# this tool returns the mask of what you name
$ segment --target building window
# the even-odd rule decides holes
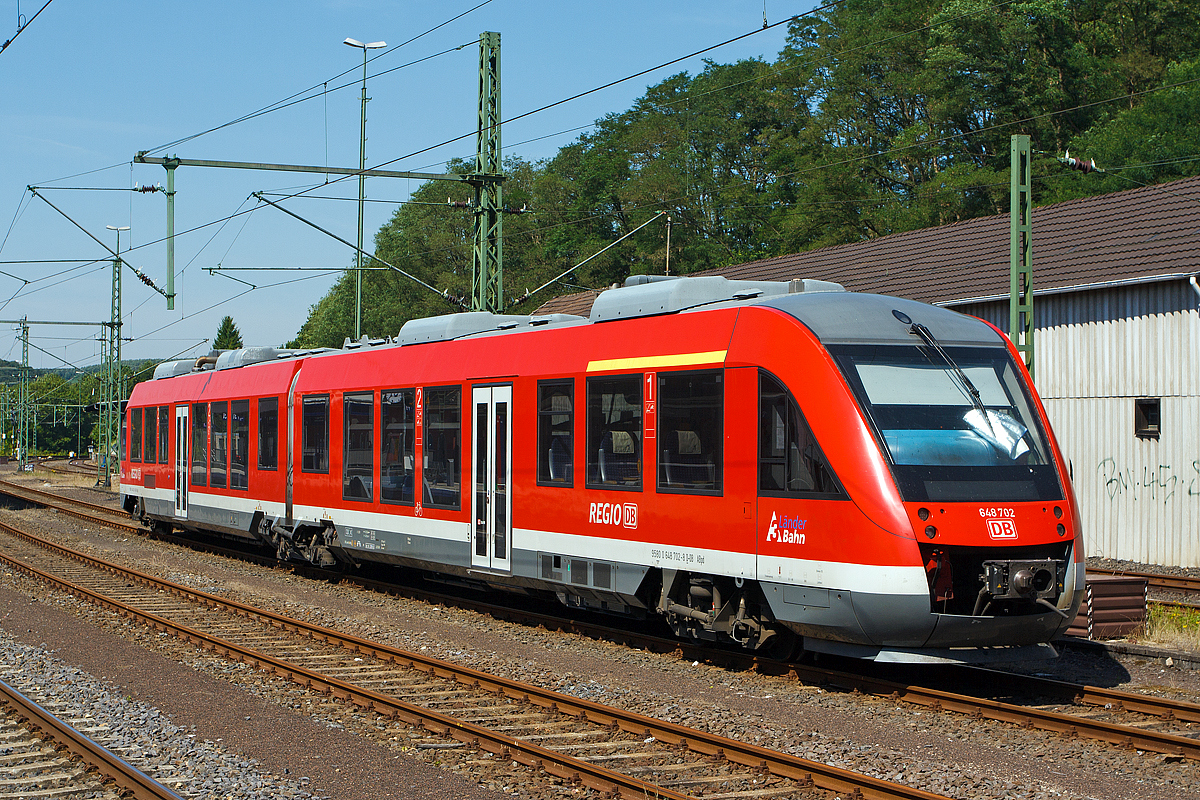
[[[169,406],[158,407],[158,463],[163,464],[168,464],[168,445],[170,433],[169,414]]]
[[[374,393],[365,393],[344,396],[344,433],[343,499],[373,501],[374,405]]]
[[[225,488],[228,458],[228,404],[224,402],[211,404],[211,434],[210,457],[210,485],[215,488]]]
[[[761,494],[773,494],[842,496],[842,491],[819,446],[790,392],[774,378],[766,374],[760,374],[759,465],[759,488]]]
[[[424,395],[423,492],[423,501],[427,506],[458,509],[460,505],[461,434],[461,389],[457,387],[425,389]]]
[[[272,397],[258,399],[258,447],[257,464],[259,470],[276,470],[278,462],[278,446],[279,432],[278,409],[278,398]]]
[[[381,392],[381,501],[388,503],[412,504],[414,499],[414,429],[415,389],[403,389]]]
[[[329,398],[327,394],[317,396],[305,396],[302,400],[302,472],[328,473],[328,414]]]
[[[1135,419],[1134,417],[1135,435],[1139,438],[1159,440],[1161,431],[1160,420],[1160,398],[1141,398],[1134,401]]]
[[[642,425],[642,391],[640,375],[588,379],[587,384],[587,483],[589,487],[640,490],[642,485],[642,460],[641,447]]]
[[[129,460],[132,462],[141,462],[142,458],[142,446],[143,430],[142,426],[143,416],[143,409],[139,408],[131,409],[130,415],[132,420],[131,427],[131,438],[129,450]]]
[[[538,383],[538,483],[571,487],[573,483],[573,436],[574,432],[573,391],[574,384],[572,380],[560,381],[546,381]]]
[[[230,488],[243,490],[248,489],[248,457],[249,435],[249,400],[244,400],[230,402]]]
[[[192,432],[191,455],[191,486],[207,486],[208,450],[208,407],[206,403],[193,403],[191,410],[191,428]]]
[[[658,486],[659,490],[709,493],[719,493],[722,487],[723,395],[723,376],[721,372],[691,373],[660,373],[658,377]]]

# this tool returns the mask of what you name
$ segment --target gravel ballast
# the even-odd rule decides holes
[[[1195,766],[1173,759],[992,723],[804,686],[792,680],[736,672],[567,634],[554,633],[502,622],[468,611],[385,597],[351,587],[315,582],[108,531],[81,532],[70,520],[54,520],[60,540],[86,540],[83,550],[199,588],[380,641],[511,677],[956,797],[1079,798],[1177,798],[1199,783]],[[404,740],[404,733],[382,731],[373,717],[337,704],[315,704],[298,689],[153,635],[68,599],[57,598],[53,603],[171,658],[182,660],[188,673],[240,688],[265,709],[268,703],[340,731],[359,742]],[[1197,680],[1176,671],[1131,663],[1115,667],[1105,684],[1137,689],[1171,684],[1177,693],[1196,697]],[[437,759],[460,770],[469,784],[480,779],[479,754],[447,753]],[[488,778],[489,786],[536,797],[550,789],[540,786]],[[1078,670],[1086,676],[1099,666],[1079,663]],[[22,520],[34,524],[35,512],[20,512]],[[579,796],[566,788],[559,796]]]
[[[257,762],[226,751],[215,742],[199,740],[193,730],[174,723],[161,710],[122,694],[120,690],[51,655],[47,650],[20,642],[0,629],[0,678],[69,724],[183,797],[223,797],[222,788],[247,800],[270,800],[276,798],[320,798],[302,787],[301,782],[262,773]]]

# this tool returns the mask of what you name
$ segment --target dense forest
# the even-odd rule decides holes
[[[1008,211],[1009,138],[1018,132],[1032,137],[1035,203],[1044,204],[1170,180],[1200,172],[1200,0],[1034,0],[1030,2],[849,0],[790,24],[786,47],[772,61],[708,62],[698,75],[676,74],[647,89],[629,110],[608,115],[552,158],[534,164],[514,157],[505,162],[504,206],[504,232],[505,292],[513,312],[525,314],[555,294],[610,285],[634,273],[662,273],[668,266],[666,215],[532,297],[524,295],[626,235],[661,211],[670,216],[670,270],[685,273]],[[374,238],[377,255],[456,297],[470,295],[472,214],[444,203],[469,199],[469,187],[439,183],[420,187]],[[364,274],[363,331],[373,336],[394,335],[405,320],[459,309],[392,271]],[[354,278],[348,272],[312,309],[292,345],[337,347],[353,331]],[[1066,151],[1097,162],[1106,172],[1087,174],[1065,169],[1058,160]],[[471,171],[471,163],[450,163],[451,171]]]

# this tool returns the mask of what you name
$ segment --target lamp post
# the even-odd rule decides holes
[[[383,48],[387,45],[384,41],[365,43],[347,37],[343,44],[361,49],[363,53],[363,71],[361,105],[360,139],[360,172],[358,180],[358,229],[355,278],[355,341],[361,337],[362,252],[363,248],[365,183],[365,176],[361,171],[365,169],[366,113],[367,99],[366,89],[368,50]]]
[[[110,487],[112,470],[111,458],[117,439],[119,408],[123,395],[121,368],[121,279],[120,232],[130,230],[130,226],[117,226],[107,225],[106,229],[117,232],[116,255],[113,260],[111,313],[108,333],[107,364],[102,376],[107,372],[102,407],[102,434],[104,441],[99,443],[104,447],[101,459],[104,466],[103,484]]]

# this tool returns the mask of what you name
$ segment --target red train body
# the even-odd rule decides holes
[[[589,318],[464,314],[409,322],[394,342],[349,344],[340,351],[282,352],[262,348],[222,352],[218,358],[161,365],[154,379],[138,385],[128,403],[121,487],[130,511],[155,525],[251,538],[272,546],[280,556],[323,564],[392,563],[507,590],[554,594],[565,604],[629,614],[662,614],[680,635],[783,650],[801,636],[807,649],[887,660],[981,660],[1044,647],[1075,615],[1083,590],[1083,556],[1077,507],[1042,405],[1007,338],[979,320],[907,300],[848,292],[821,282],[764,283],[709,278],[641,280],[600,295]]]

